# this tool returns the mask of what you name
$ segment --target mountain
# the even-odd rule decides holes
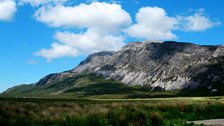
[[[83,93],[82,90],[88,94],[88,90],[94,89],[95,93],[105,90],[110,92],[114,89],[113,93],[125,91],[145,91],[142,87],[152,90],[158,89],[165,90],[198,89],[204,87],[211,92],[222,92],[224,85],[224,46],[220,45],[198,45],[191,43],[177,42],[173,41],[157,42],[151,41],[149,42],[131,42],[118,51],[105,51],[92,54],[83,61],[74,69],[60,73],[50,74],[43,78],[37,83],[30,85],[24,85],[12,88],[2,94],[8,94],[13,93],[20,94],[22,91],[26,93],[27,91],[36,94],[33,92],[41,93],[39,92],[54,94],[62,94],[68,92],[79,92]],[[117,84],[123,89],[113,87],[113,86]]]

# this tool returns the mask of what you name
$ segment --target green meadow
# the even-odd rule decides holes
[[[174,98],[148,98],[126,99],[99,99],[87,98],[83,99],[55,98],[0,98],[0,125],[5,126],[9,125],[16,126],[27,126],[25,125],[32,126],[47,126],[51,125],[56,126],[193,126],[194,124],[187,123],[188,121],[195,120],[211,119],[224,118],[224,97],[178,97]]]

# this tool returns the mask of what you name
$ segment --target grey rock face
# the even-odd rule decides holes
[[[77,75],[77,74],[84,73],[90,73],[97,70],[102,65],[108,62],[110,58],[113,54],[115,52],[111,51],[102,51],[104,52],[100,52],[92,54],[86,59],[79,64],[75,69],[69,71],[61,72],[63,73],[58,73],[50,74],[41,79],[37,84],[38,85],[42,85],[47,84],[58,81],[62,81],[64,78],[73,77]]]
[[[71,72],[67,71],[65,71],[67,72],[58,73],[50,74],[39,80],[40,81],[36,84],[38,85],[42,85],[47,84],[58,81],[61,81],[65,78],[72,77],[78,74],[74,73]]]
[[[48,81],[56,80],[62,78],[65,76],[71,76],[75,74],[88,73],[95,73],[103,76],[107,79],[113,79],[118,80],[126,84],[131,85],[147,85],[153,87],[160,87],[166,90],[170,90],[187,88],[195,88],[201,85],[211,85],[213,82],[218,83],[223,83],[224,77],[224,46],[202,46],[189,43],[169,42],[136,42],[130,43],[125,46],[120,50],[116,52],[102,52],[96,53],[91,55],[78,66],[74,69],[70,71],[63,73],[48,76],[42,79],[39,83],[48,83]]]
[[[79,64],[76,68],[72,70],[72,72],[79,73],[90,73],[94,71],[96,71],[102,67],[99,67],[105,64],[105,63],[110,62],[108,61],[112,58],[110,57],[115,53],[111,51],[103,51],[105,52],[100,52],[92,54],[86,59]]]

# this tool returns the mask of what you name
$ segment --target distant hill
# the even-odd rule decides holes
[[[224,46],[202,45],[198,45],[191,43],[176,42],[172,41],[158,42],[152,42],[133,42],[128,44],[118,51],[105,51],[92,54],[83,61],[74,69],[60,73],[50,74],[43,78],[38,82],[34,84],[17,86],[9,89],[2,94],[5,96],[20,96],[24,97],[29,96],[73,96],[89,96],[93,95],[120,94],[129,94],[124,96],[127,97],[135,95],[143,97],[154,96],[149,92],[156,91],[165,91],[166,96],[178,95],[184,94],[189,95],[190,93],[183,92],[190,89],[198,90],[196,92],[192,91],[196,95],[202,95],[199,92],[203,91],[203,95],[208,95],[215,94],[220,95],[224,94]],[[177,90],[180,92],[170,91],[168,90]],[[174,93],[168,93],[166,92],[176,92]]]

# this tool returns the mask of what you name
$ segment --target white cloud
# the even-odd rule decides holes
[[[144,7],[139,10],[139,11],[136,16],[136,24],[134,24],[127,29],[125,30],[128,35],[132,37],[141,38],[139,39],[156,40],[165,40],[176,39],[176,35],[172,32],[177,30],[182,31],[187,31],[185,32],[193,31],[197,32],[204,31],[210,28],[217,26],[221,24],[221,22],[211,20],[209,17],[204,14],[204,9],[199,9],[197,12],[192,15],[188,16],[178,16],[178,15],[174,17],[167,16],[167,15],[166,11],[162,8],[156,7]]]
[[[66,32],[57,32],[55,36],[58,41],[62,43],[72,47],[79,51],[79,52],[83,54],[88,53],[100,51],[105,50],[117,50],[124,46],[124,38],[121,36],[112,35],[106,34],[100,34],[90,30],[88,30],[88,31],[82,34],[77,34]]]
[[[204,14],[204,10],[202,9],[201,9],[193,15],[187,16],[183,17],[185,16],[178,16],[178,19],[180,23],[180,30],[187,31],[194,31],[198,32],[200,31],[204,31],[210,28],[220,25],[222,23],[219,21],[212,21],[209,17]]]
[[[89,29],[86,33],[80,34],[76,34],[68,32],[58,32],[55,34],[55,38],[58,42],[59,43],[54,43],[50,49],[43,49],[36,53],[37,56],[41,56],[46,58],[49,60],[56,58],[64,57],[65,56],[74,57],[78,55],[86,55],[90,53],[96,52],[104,50],[117,50],[124,46],[123,37],[111,35],[104,35],[96,33],[90,30]]]
[[[120,5],[112,3],[107,3],[93,2],[95,3],[87,4],[81,4],[77,6],[72,7],[59,5],[54,7],[50,6],[40,8],[35,14],[36,19],[41,22],[48,24],[49,26],[56,27],[72,27],[89,28],[97,32],[104,32],[102,33],[109,32],[118,32],[121,28],[130,24],[131,23],[131,19],[130,15],[126,11],[122,9]]]
[[[77,55],[77,50],[75,50],[71,47],[69,46],[56,43],[54,43],[51,45],[51,49],[43,49],[36,53],[34,54],[37,56],[41,56],[48,59],[48,61],[50,61],[55,58],[58,58],[68,56],[70,57],[71,56],[73,57]]]
[[[156,40],[160,40],[175,39],[176,37],[176,35],[171,31],[174,30],[178,22],[177,22],[176,18],[171,17],[167,16],[167,14],[165,10],[161,8],[157,7],[144,7],[140,9],[136,16],[136,21],[137,23],[131,26],[126,30],[127,34],[133,37],[144,39]]]
[[[89,4],[82,4],[75,6],[65,6],[61,4],[55,6],[49,5],[40,7],[34,15],[37,21],[47,24],[48,26],[69,29],[76,29],[80,33],[75,33],[67,31],[57,32],[55,33],[55,37],[56,43],[52,44],[51,48],[47,49],[43,49],[36,53],[36,55],[44,57],[49,60],[66,56],[73,57],[80,55],[85,55],[94,52],[105,50],[118,50],[125,44],[124,41],[125,38],[123,34],[125,31],[126,35],[146,40],[169,40],[177,38],[173,31],[201,31],[218,25],[218,22],[213,22],[206,16],[202,13],[199,12],[189,16],[168,16],[167,12],[163,8],[155,7],[145,7],[141,8],[136,15],[136,23],[131,25],[132,20],[130,16],[119,4],[113,3],[98,2],[94,2]]]
[[[121,48],[124,44],[124,38],[121,34],[123,28],[131,23],[131,17],[126,11],[122,9],[120,5],[112,3],[105,3],[96,2],[89,4],[81,4],[77,6],[71,7],[61,6],[63,5],[52,7],[43,7],[38,10],[35,15],[38,21],[40,21],[54,27],[80,28],[86,29],[84,33],[60,32],[56,32],[55,37],[57,43],[54,43],[61,46],[69,47],[70,53],[64,52],[58,53],[59,49],[53,46],[49,49],[43,49],[37,53],[39,57],[40,56],[44,57],[48,59],[52,59],[61,57],[66,56],[71,56],[73,57],[77,55],[86,55],[90,53],[105,50],[117,50]],[[71,53],[73,49],[77,53]]]
[[[15,1],[11,0],[0,0],[0,21],[8,21],[12,19],[17,9],[16,10],[16,5]]]
[[[19,0],[19,4],[21,5],[26,4],[30,4],[32,6],[37,7],[43,5],[52,4],[54,5],[57,4],[55,5],[64,3],[69,0]]]

